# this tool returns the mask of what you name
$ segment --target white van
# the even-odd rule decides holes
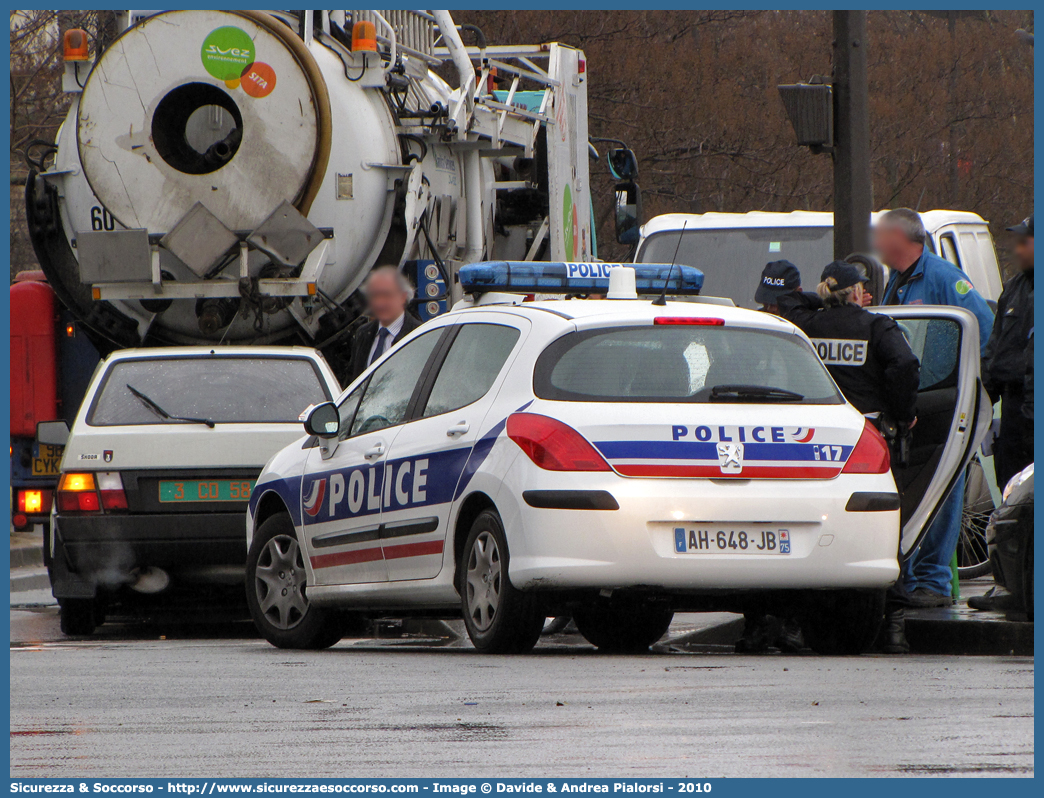
[[[753,297],[761,271],[767,262],[784,259],[792,261],[801,271],[803,288],[810,291],[818,282],[822,268],[833,259],[833,213],[802,211],[780,213],[755,211],[743,213],[667,214],[655,217],[642,226],[635,263],[677,263],[700,268],[705,274],[704,292],[709,295],[730,297],[739,306],[756,307]],[[1002,282],[993,240],[986,221],[975,213],[945,210],[932,210],[920,214],[933,250],[965,271],[972,283],[987,300],[995,303],[1002,291]],[[885,269],[872,277],[871,290],[879,298],[888,274]],[[872,224],[883,213],[872,214]]]

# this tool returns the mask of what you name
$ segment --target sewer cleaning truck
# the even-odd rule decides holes
[[[64,31],[64,89],[73,100],[53,145],[33,150],[26,190],[28,229],[46,284],[63,312],[30,319],[87,337],[103,355],[118,348],[158,345],[303,344],[320,348],[336,368],[364,306],[359,289],[371,268],[391,264],[403,270],[417,286],[417,312],[423,319],[436,315],[458,296],[454,278],[459,265],[488,259],[586,261],[597,258],[587,162],[598,155],[588,141],[586,55],[562,44],[491,45],[477,27],[456,25],[447,11],[221,11],[118,12],[120,34],[97,53],[82,30]],[[31,406],[17,409],[23,433],[42,420]],[[40,459],[38,442],[25,440],[19,462]],[[68,398],[59,413],[71,419],[76,403]],[[59,385],[66,365],[52,370]],[[31,369],[11,380],[35,379]]]

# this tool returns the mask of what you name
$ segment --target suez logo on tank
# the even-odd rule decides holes
[[[303,494],[304,524],[311,524],[378,513],[382,510],[395,510],[450,502],[472,448],[467,447],[433,453],[421,457],[404,459],[340,470],[305,479]]]
[[[241,87],[246,94],[254,98],[263,98],[272,93],[276,84],[276,71],[270,64],[255,60],[255,43],[247,32],[235,26],[224,26],[209,32],[202,45],[200,55],[204,67],[211,76],[224,82],[226,87],[233,90]]]

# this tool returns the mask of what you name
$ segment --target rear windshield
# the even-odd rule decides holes
[[[314,363],[304,358],[204,356],[200,357],[165,357],[118,361],[108,371],[88,415],[87,424],[94,426],[110,426],[200,422],[208,420],[217,423],[266,423],[297,422],[299,414],[311,403],[326,401],[329,397]],[[163,416],[169,416],[192,420],[187,422]]]
[[[815,352],[795,335],[763,330],[708,326],[637,326],[569,333],[548,346],[538,359],[534,381],[535,395],[549,400],[605,402],[720,402],[838,404],[844,401]]]

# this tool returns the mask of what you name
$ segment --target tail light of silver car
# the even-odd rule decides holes
[[[62,474],[57,491],[57,508],[59,512],[99,513],[128,510],[127,499],[121,476],[118,472],[67,472]]]

